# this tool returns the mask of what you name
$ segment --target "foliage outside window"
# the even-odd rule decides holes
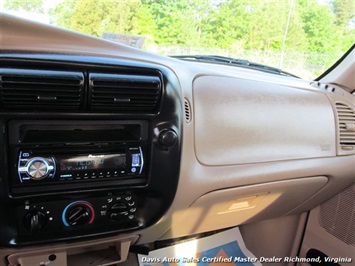
[[[351,0],[127,0],[52,0],[56,5],[46,9],[46,1],[40,0],[5,0],[4,8],[8,10],[27,11],[34,13],[44,13],[48,15],[51,24],[101,37],[106,33],[119,33],[145,37],[144,49],[159,53],[172,55],[181,54],[215,54],[240,58],[282,68],[287,71],[305,78],[314,78],[322,73],[344,53],[353,43],[355,39],[355,1]]]

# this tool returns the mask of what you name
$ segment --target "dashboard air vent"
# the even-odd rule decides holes
[[[159,76],[152,76],[136,75],[91,73],[89,76],[89,82],[91,109],[95,111],[107,111],[139,113],[153,113],[157,111],[161,95],[162,83]]]
[[[190,123],[191,121],[191,111],[190,102],[186,99],[184,99],[184,103],[185,119],[186,123]]]
[[[57,111],[74,110],[79,109],[82,100],[84,84],[84,78],[83,73],[79,72],[60,71],[25,69],[10,69],[0,68],[0,108],[6,109],[29,110],[46,109],[50,111]]]
[[[343,103],[336,103],[336,107],[338,116],[339,130],[339,139],[340,145],[343,150],[355,150],[355,111],[349,106]]]

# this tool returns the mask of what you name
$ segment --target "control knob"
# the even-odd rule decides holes
[[[30,212],[25,216],[24,221],[25,226],[29,231],[33,233],[37,233],[46,225],[47,221],[46,215],[42,212],[35,210],[34,210]]]
[[[127,206],[123,203],[121,202],[117,202],[119,203],[116,203],[112,206],[110,207],[109,211],[109,215],[110,219],[117,221],[120,221],[126,218],[129,214],[129,210]]]
[[[159,137],[158,140],[161,145],[165,147],[171,147],[176,143],[178,139],[178,135],[177,134],[174,130],[170,129],[165,129],[159,133]]]
[[[26,171],[30,178],[34,180],[39,180],[44,178],[47,176],[49,169],[48,163],[47,163],[45,159],[38,157],[32,159],[28,162]]]
[[[77,201],[68,205],[64,210],[62,216],[62,220],[65,226],[76,226],[88,224],[92,224],[94,220],[95,216],[95,212],[93,207],[88,202],[84,201]]]

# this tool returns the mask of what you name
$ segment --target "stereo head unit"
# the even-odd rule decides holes
[[[148,155],[148,122],[139,120],[109,121],[69,121],[47,120],[38,121],[22,120],[15,120],[9,122],[9,144],[11,165],[15,166],[12,170],[11,184],[13,192],[25,193],[38,187],[38,191],[50,193],[57,190],[68,190],[69,184],[78,184],[78,186],[71,186],[69,189],[80,187],[98,187],[124,185],[147,184],[146,170],[147,166],[145,162],[149,161]]]
[[[144,161],[143,149],[139,146],[137,147],[125,147],[125,152],[115,153],[105,153],[57,154],[48,154],[48,151],[42,151],[24,150],[19,152],[19,157],[17,167],[18,175],[20,183],[48,182],[52,182],[76,180],[82,180],[108,178],[112,178],[135,177],[141,175],[143,171]]]

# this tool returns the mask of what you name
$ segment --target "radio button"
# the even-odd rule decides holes
[[[138,170],[136,168],[132,167],[131,170],[132,173],[134,173]]]
[[[70,179],[71,178],[72,180],[72,174],[63,174],[59,176],[61,177],[59,178]]]

